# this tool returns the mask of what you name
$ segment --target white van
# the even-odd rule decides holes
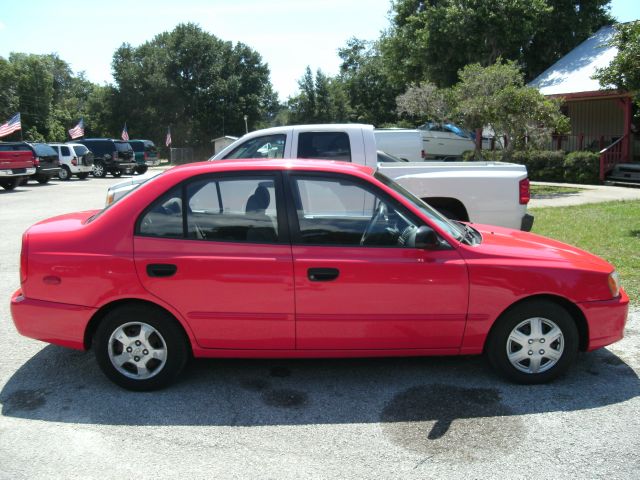
[[[72,175],[76,175],[79,179],[86,179],[92,171],[93,165],[93,155],[89,149],[84,145],[73,143],[51,143],[50,145],[58,154],[61,169],[58,175],[61,180],[69,180]]]
[[[421,133],[418,130],[393,128],[387,129],[375,129],[374,133],[377,149],[384,152],[406,160],[412,162],[420,161],[424,160],[423,142]]]

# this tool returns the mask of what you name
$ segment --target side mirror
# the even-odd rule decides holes
[[[419,249],[434,250],[439,248],[441,244],[439,239],[435,231],[431,227],[425,226],[421,226],[416,233],[415,240],[415,248]]]

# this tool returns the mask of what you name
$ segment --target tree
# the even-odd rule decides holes
[[[414,84],[427,80],[442,88],[456,84],[458,71],[466,65],[476,62],[483,66],[491,65],[500,57],[520,62],[523,66],[526,80],[532,79],[604,24],[611,22],[611,18],[605,10],[610,0],[494,0],[490,2],[479,0],[397,0],[393,4],[392,27],[382,38],[381,48],[387,62],[395,67],[391,71],[396,81],[404,81]]]
[[[466,66],[459,73],[460,81],[453,89],[456,107],[456,114],[466,128],[474,130],[488,126],[499,136],[506,136],[508,140],[503,157],[508,160],[516,146],[523,147],[526,137],[534,141],[547,137],[552,131],[566,132],[569,128],[569,119],[560,113],[560,101],[545,98],[537,89],[525,86],[523,73],[515,62],[498,60],[494,65],[484,67],[477,63]]]
[[[162,33],[137,48],[124,43],[115,53],[112,64],[114,78],[116,82],[112,107],[117,129],[127,122],[133,135],[139,132],[160,142],[165,136],[167,125],[171,125],[173,137],[191,145],[208,145],[212,138],[225,134],[241,134],[245,132],[244,115],[248,117],[249,128],[253,128],[258,122],[275,114],[277,102],[269,80],[269,70],[259,54],[244,44],[224,41],[202,30],[199,26],[190,23],[178,25],[173,31]]]
[[[305,73],[298,83],[300,92],[288,100],[288,113],[280,112],[278,123],[306,124],[348,122],[349,113],[348,100],[342,85],[337,77],[330,78],[320,70],[316,70],[315,78],[308,65]]]
[[[451,102],[452,101],[449,89],[439,89],[433,84],[428,82],[424,82],[418,85],[414,85],[409,87],[406,92],[398,96],[396,100],[398,114],[408,116],[419,122],[424,120],[439,122],[450,120],[453,114],[453,106]]]
[[[637,21],[632,23],[616,25],[616,32],[610,44],[618,49],[617,55],[607,67],[598,70],[594,78],[598,79],[603,88],[615,88],[631,92],[635,97],[635,103],[640,106],[640,22]]]
[[[351,121],[380,125],[396,121],[396,107],[395,100],[396,96],[403,92],[407,83],[403,79],[399,81],[393,81],[388,65],[380,50],[377,42],[369,42],[355,38],[350,38],[345,47],[340,49],[338,53],[342,61],[339,77],[335,78],[335,82],[342,84],[342,89],[348,99],[349,104],[348,113]]]

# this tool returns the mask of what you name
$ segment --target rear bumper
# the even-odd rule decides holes
[[[118,162],[120,163],[116,163],[109,167],[109,168],[119,170],[125,172],[129,172],[133,170],[137,165],[137,163],[135,162]]]
[[[87,326],[96,309],[88,307],[25,298],[19,289],[12,295],[10,308],[14,323],[19,333],[25,336],[50,343],[74,349],[84,350],[84,334]]]
[[[0,169],[0,178],[5,178],[20,177],[35,174],[37,168],[33,167],[28,168],[24,168],[4,169]]]
[[[527,232],[530,232],[532,228],[534,221],[534,216],[529,214],[525,214],[522,218],[520,230]]]
[[[625,324],[627,320],[629,299],[624,290],[621,290],[620,297],[611,300],[588,302],[578,304],[585,316],[587,322],[589,335],[587,351],[594,350],[613,343],[623,338]]]

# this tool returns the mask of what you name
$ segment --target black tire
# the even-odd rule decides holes
[[[95,332],[93,343],[96,359],[103,373],[113,382],[126,389],[136,391],[148,391],[160,389],[172,383],[183,369],[189,357],[188,341],[181,327],[173,317],[161,309],[144,305],[130,305],[116,308],[105,316]],[[135,337],[140,331],[137,325],[146,325],[156,332],[148,337],[149,346],[143,343],[136,346]],[[127,333],[123,338],[134,343],[126,344],[114,339],[110,342],[111,337],[118,331]],[[115,358],[124,355],[123,359],[129,358],[120,367],[116,367],[110,356],[110,350]],[[164,363],[156,359],[145,347],[156,352],[164,352],[165,356]],[[135,358],[139,364],[144,364],[148,367],[147,373],[141,376]],[[137,353],[139,356],[131,357]],[[131,353],[126,349],[131,348]]]
[[[101,161],[96,161],[93,166],[92,173],[94,177],[99,178],[105,178],[107,174],[107,171],[105,166],[103,162]]]
[[[36,177],[37,182],[40,184],[47,184],[50,180],[51,177],[47,175],[40,175]]]
[[[80,180],[84,180],[88,178],[89,174],[90,173],[84,172],[80,173],[78,173],[77,176]]]
[[[69,181],[72,175],[68,166],[67,165],[63,165],[60,170],[58,174],[59,179],[63,181]]]
[[[144,165],[139,166],[135,167],[135,172],[139,174],[143,174],[147,172],[148,168],[148,166]]]
[[[5,190],[9,191],[13,190],[22,184],[22,177],[16,177],[12,178],[3,180],[0,184]]]
[[[575,321],[563,307],[551,301],[545,300],[533,300],[521,304],[505,312],[497,321],[490,332],[486,347],[486,353],[491,364],[497,371],[510,380],[522,384],[534,384],[545,383],[565,373],[576,358],[579,346],[579,336]],[[561,335],[556,341],[552,340],[554,326],[558,328]],[[534,325],[539,319],[540,336],[533,331]],[[509,359],[509,351],[514,361]]]
[[[112,170],[111,173],[113,177],[118,178],[122,176],[122,172],[123,171],[115,169],[117,170]]]

